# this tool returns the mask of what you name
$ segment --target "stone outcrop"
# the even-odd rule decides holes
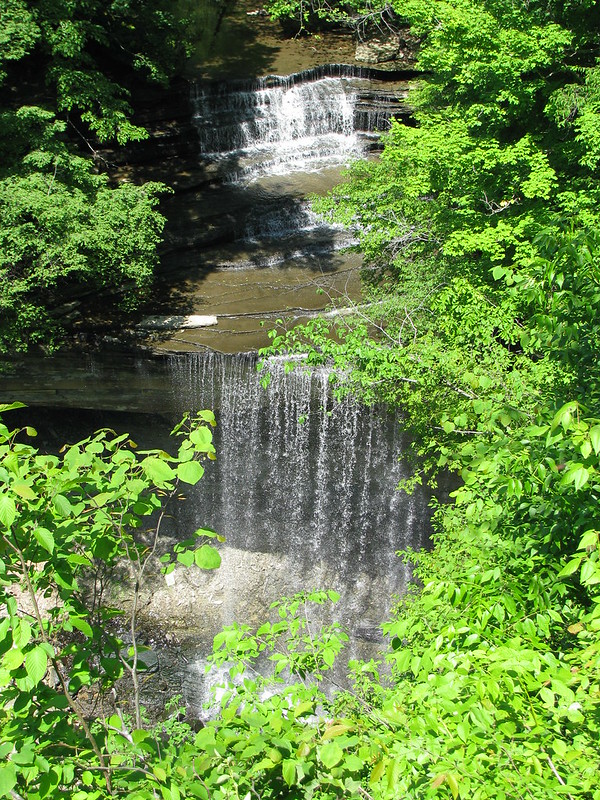
[[[374,64],[378,64],[396,60],[400,52],[400,45],[397,38],[391,38],[386,40],[374,40],[362,42],[358,42],[356,48],[356,61]]]
[[[394,68],[413,67],[416,63],[416,55],[419,43],[417,38],[413,36],[407,31],[403,31],[397,34],[376,37],[365,40],[358,41],[356,45],[355,58],[357,62],[375,65],[383,64],[387,65],[391,64]]]
[[[146,330],[165,330],[195,328],[213,326],[218,324],[218,318],[214,315],[194,315],[174,315],[166,316],[156,315],[144,318],[138,324],[138,328]]]

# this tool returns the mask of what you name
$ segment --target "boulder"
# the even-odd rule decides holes
[[[355,57],[357,61],[373,64],[386,62],[396,60],[400,53],[400,44],[397,37],[392,37],[385,39],[375,39],[368,41],[357,42]]]

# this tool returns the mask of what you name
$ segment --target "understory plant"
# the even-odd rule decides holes
[[[167,573],[177,564],[212,570],[220,565],[219,551],[208,541],[222,536],[203,528],[168,549],[161,539],[163,523],[184,486],[197,484],[204,472],[203,460],[215,458],[211,427],[215,424],[213,412],[204,411],[186,417],[174,430],[178,445],[174,456],[158,449],[139,452],[128,436],[105,429],[53,456],[38,452],[28,441],[36,432],[30,427],[12,430],[0,423],[0,595],[2,602],[0,630],[0,795],[15,798],[153,796],[155,787],[162,792],[166,774],[154,763],[162,751],[161,731],[145,723],[141,706],[140,677],[145,668],[137,631],[140,591],[159,554]],[[110,607],[103,592],[108,575],[117,571],[130,574],[128,613]],[[3,418],[20,403],[2,406]],[[119,619],[125,636],[118,635],[114,617]]]

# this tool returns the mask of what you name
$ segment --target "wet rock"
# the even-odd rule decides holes
[[[359,42],[357,43],[355,57],[357,61],[373,64],[383,63],[395,60],[400,56],[400,43],[398,37],[392,37],[387,39],[382,39]]]
[[[193,315],[165,315],[167,316],[155,315],[144,318],[138,325],[139,328],[147,330],[169,330],[174,329],[197,328],[218,325],[218,318],[214,315]]]
[[[411,68],[416,64],[418,49],[420,40],[407,30],[401,30],[399,33],[384,37],[379,37],[357,42],[355,56],[356,61],[369,64],[387,64],[393,61],[395,69]],[[388,66],[382,69],[389,69]]]

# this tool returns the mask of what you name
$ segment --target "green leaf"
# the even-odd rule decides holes
[[[581,464],[573,464],[567,470],[561,481],[561,485],[566,486],[572,484],[574,484],[576,490],[580,489],[588,482],[590,474],[589,470]]]
[[[205,528],[200,528],[195,531],[193,535],[196,537],[200,537],[215,538],[220,542],[225,542],[225,537],[211,529]]]
[[[345,756],[343,764],[344,768],[351,772],[357,772],[362,771],[365,766],[365,762],[360,758],[353,754],[349,754]]]
[[[566,745],[564,741],[560,739],[555,739],[552,744],[552,747],[556,755],[563,759],[567,751]]]
[[[84,634],[88,638],[93,638],[93,630],[90,624],[84,619],[80,617],[74,616],[70,616],[69,620],[74,628],[75,628]]]
[[[335,742],[330,742],[320,748],[319,753],[320,759],[324,766],[330,769],[336,765],[342,760],[344,753],[341,747]]]
[[[20,482],[14,482],[11,486],[12,491],[20,497],[25,500],[32,500],[36,499],[36,495],[28,484]]]
[[[27,653],[25,657],[25,667],[28,675],[36,685],[42,680],[46,673],[48,660],[46,652],[41,647],[37,647]]]
[[[6,528],[10,528],[14,521],[17,515],[15,503],[10,496],[4,494],[0,496],[0,521]]]
[[[298,719],[300,717],[305,715],[314,713],[315,705],[313,701],[304,701],[294,708],[294,719]]]
[[[271,747],[267,750],[266,754],[271,760],[274,764],[280,763],[282,761],[283,757],[280,751],[277,748]]]
[[[282,772],[283,778],[287,785],[290,786],[294,785],[296,778],[296,762],[290,759],[285,759],[282,763]]]
[[[211,452],[215,449],[212,444],[212,432],[207,428],[202,426],[191,431],[189,438],[195,446],[195,449],[199,452]]]
[[[0,413],[10,410],[22,408],[26,407],[24,403],[16,401],[11,403],[4,403],[0,404]]]
[[[14,764],[9,763],[0,765],[0,797],[10,795],[11,791],[17,783],[17,779],[16,768]]]
[[[462,742],[468,743],[469,739],[469,735],[470,729],[468,722],[464,721],[458,723],[456,727],[457,733]]]
[[[71,504],[67,498],[61,494],[57,494],[53,499],[54,508],[61,517],[68,518],[72,515],[72,508]]]
[[[590,441],[584,440],[580,447],[580,451],[583,458],[586,459],[589,457],[592,451],[592,445]]]
[[[579,542],[578,549],[580,550],[595,549],[598,547],[600,540],[600,532],[594,529],[590,529],[583,534]]]
[[[55,544],[54,538],[51,532],[44,528],[36,528],[33,532],[35,538],[41,546],[51,554],[53,553]]]
[[[578,407],[577,401],[570,401],[562,406],[556,413],[553,419],[551,427],[552,431],[560,425],[566,430],[572,422],[573,414],[577,411]]]
[[[596,455],[600,455],[600,425],[596,425],[590,429],[589,434],[591,443],[593,448]]]
[[[26,618],[21,618],[19,624],[13,632],[14,643],[19,649],[23,649],[31,640],[32,634],[31,626]]]
[[[209,423],[212,427],[216,426],[216,421],[215,416],[213,411],[209,410],[202,410],[198,412],[197,417],[203,421]]]
[[[177,477],[182,481],[191,485],[195,485],[202,477],[204,473],[204,468],[198,461],[189,461],[188,462],[180,463],[177,468]]]
[[[446,781],[450,788],[454,800],[457,800],[459,793],[459,787],[457,777],[451,773],[446,773]]]
[[[348,732],[354,729],[354,725],[350,723],[339,723],[327,727],[322,737],[323,741],[335,738]]]
[[[558,576],[560,578],[569,576],[575,573],[579,568],[583,558],[583,555],[579,555],[568,562],[559,573]]]
[[[583,563],[581,570],[580,577],[581,582],[585,585],[595,585],[600,583],[600,569],[597,563],[591,560],[588,560]]]
[[[194,555],[194,559],[197,566],[202,569],[210,570],[218,568],[221,564],[221,557],[217,549],[206,543],[196,550]]]
[[[12,648],[3,655],[2,663],[4,668],[9,671],[13,671],[18,668],[23,664],[24,656],[21,650]]]
[[[147,456],[141,463],[142,468],[149,479],[159,486],[174,479],[176,474],[172,468],[164,460],[151,456]]]
[[[195,560],[195,551],[187,549],[177,554],[177,560],[182,564],[187,567],[191,566]]]
[[[376,763],[371,773],[369,781],[370,784],[373,785],[379,781],[385,771],[386,765],[385,761],[383,759]]]

